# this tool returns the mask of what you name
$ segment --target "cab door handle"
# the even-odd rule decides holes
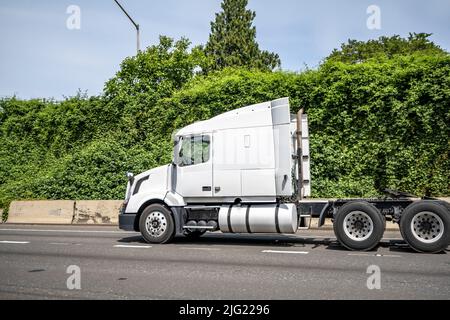
[[[203,192],[207,192],[212,190],[211,186],[203,186],[202,189]]]

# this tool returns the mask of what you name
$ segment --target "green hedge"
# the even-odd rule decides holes
[[[119,199],[124,196],[126,180],[124,175],[126,171],[139,172],[170,161],[172,150],[171,135],[176,129],[198,120],[203,120],[229,110],[251,104],[287,96],[291,98],[292,112],[296,112],[300,106],[305,108],[310,120],[313,195],[317,197],[366,197],[379,195],[384,187],[394,188],[420,195],[441,196],[450,194],[450,59],[448,55],[410,55],[351,64],[334,61],[325,62],[316,70],[309,70],[302,73],[277,72],[269,73],[253,70],[228,69],[208,75],[196,75],[191,71],[195,63],[190,56],[175,52],[168,67],[155,71],[144,69],[148,62],[144,56],[125,61],[121,72],[107,84],[104,95],[99,97],[87,97],[80,94],[60,102],[49,100],[22,100],[10,98],[0,100],[0,207],[6,207],[12,199]],[[145,78],[150,72],[157,72],[159,76],[145,86],[134,93],[132,83],[140,83],[132,77]],[[177,73],[175,66],[182,61],[183,77],[164,78],[163,74]],[[141,71],[137,76],[130,76],[134,69]]]

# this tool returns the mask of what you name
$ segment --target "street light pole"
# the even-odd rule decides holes
[[[136,28],[137,36],[137,53],[141,52],[140,51],[140,31],[139,24],[135,23],[135,22],[130,16],[127,12],[117,0],[114,0],[116,3],[129,19],[135,27]]]

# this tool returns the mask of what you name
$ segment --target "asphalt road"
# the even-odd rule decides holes
[[[337,244],[332,231],[300,231],[296,236],[260,236],[211,234],[191,243],[182,237],[167,245],[147,245],[137,233],[119,231],[116,227],[82,226],[29,226],[0,224],[0,299],[446,299],[450,299],[450,256],[448,252],[440,254],[418,254],[409,249],[400,239],[399,233],[386,231],[384,240],[376,250],[369,252],[349,252]],[[74,274],[67,274],[67,268],[72,265],[79,266],[81,289],[68,290],[67,281]],[[367,268],[372,265],[378,266],[380,270],[380,289],[368,290],[367,281],[372,274],[367,273]]]

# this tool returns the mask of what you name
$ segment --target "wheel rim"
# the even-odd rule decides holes
[[[444,233],[444,224],[442,220],[439,216],[432,212],[424,211],[416,214],[413,218],[411,222],[411,230],[414,237],[418,240],[424,243],[433,243],[437,241],[441,238]]]
[[[167,220],[164,214],[158,211],[154,211],[149,214],[146,219],[145,225],[148,232],[152,237],[159,237],[164,234],[167,229]]]
[[[345,218],[343,224],[343,228],[346,234],[351,240],[358,241],[363,241],[369,238],[373,232],[373,222],[371,218],[364,212],[360,211],[353,211],[348,214]]]

